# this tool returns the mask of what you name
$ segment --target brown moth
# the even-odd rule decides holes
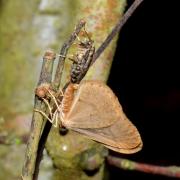
[[[101,143],[108,148],[115,151],[120,153],[124,153],[128,154],[137,152],[137,151],[141,150],[143,144],[139,133],[137,129],[130,121],[126,116],[123,111],[121,106],[117,98],[110,88],[102,82],[98,81],[90,80],[92,81],[82,81],[79,85],[70,83],[64,94],[64,95],[59,113],[60,120],[60,124],[68,129],[70,129],[82,134],[91,139]]]
[[[49,120],[56,128],[59,123],[60,126],[77,132],[82,134],[91,139],[101,143],[108,148],[115,151],[120,153],[124,153],[128,154],[138,152],[142,147],[142,141],[139,133],[137,129],[130,121],[126,116],[123,111],[118,99],[109,87],[102,82],[93,80],[89,81],[83,81],[79,84],[78,84],[86,73],[92,61],[95,49],[93,42],[88,34],[84,28],[84,32],[87,37],[84,41],[79,40],[77,53],[75,54],[74,58],[70,58],[73,62],[71,70],[71,82],[66,89],[64,93],[62,101],[60,105],[58,104],[56,99],[50,90],[47,90],[54,101],[56,106],[56,109],[54,113],[51,112],[51,108],[48,102],[45,98],[42,98],[44,102],[49,108],[50,115],[49,117],[43,112],[39,110],[35,109],[35,111],[39,112]]]

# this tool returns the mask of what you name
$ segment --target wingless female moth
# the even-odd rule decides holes
[[[73,130],[91,139],[101,143],[108,148],[116,152],[128,154],[138,152],[142,147],[142,141],[139,133],[136,127],[132,124],[123,111],[118,99],[110,88],[102,82],[94,80],[84,81],[78,83],[82,74],[86,73],[89,67],[92,60],[95,49],[93,45],[93,42],[87,34],[88,38],[83,42],[79,42],[79,49],[76,54],[73,63],[71,71],[71,82],[68,86],[63,94],[63,98],[60,106],[57,102],[56,99],[49,88],[45,88],[55,102],[56,106],[56,111],[53,113],[51,113],[51,109],[46,99],[43,98],[44,102],[46,103],[50,110],[50,118],[43,112],[36,110],[34,110],[39,112],[49,120],[56,128],[59,123],[60,127],[65,127],[68,129]]]

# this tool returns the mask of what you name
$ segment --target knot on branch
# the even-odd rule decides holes
[[[50,89],[51,85],[48,83],[44,83],[42,84],[35,89],[35,95],[36,95],[40,98],[45,98],[43,97],[47,96],[47,94]]]
[[[50,60],[54,60],[56,57],[56,53],[55,53],[51,50],[46,50],[45,55],[44,53],[43,59]]]

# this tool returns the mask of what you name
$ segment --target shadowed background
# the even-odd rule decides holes
[[[179,32],[178,7],[175,1],[171,2],[165,1],[144,1],[143,5],[135,13],[127,23],[122,30],[120,36],[108,83],[118,96],[123,107],[128,116],[138,128],[142,136],[144,146],[134,159],[138,161],[143,162],[160,165],[180,165],[179,156],[180,149],[179,144],[179,138],[180,132],[179,127],[180,113],[180,86],[179,55],[178,47],[179,41]],[[136,174],[138,178],[171,179],[163,176],[157,176],[141,173],[121,171],[115,169],[125,178],[132,177]],[[116,179],[114,175],[112,179]]]

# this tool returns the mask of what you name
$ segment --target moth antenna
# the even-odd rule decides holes
[[[52,120],[53,114],[52,113],[52,109],[48,101],[44,98],[42,98],[42,99],[47,106],[48,107],[51,118]]]
[[[53,124],[53,117],[51,120],[43,111],[36,109],[33,110],[36,112],[38,112],[48,120]]]
[[[50,95],[52,98],[59,112],[60,110],[61,112],[60,108],[60,104],[59,106],[55,97],[51,92],[50,90],[47,90]]]

